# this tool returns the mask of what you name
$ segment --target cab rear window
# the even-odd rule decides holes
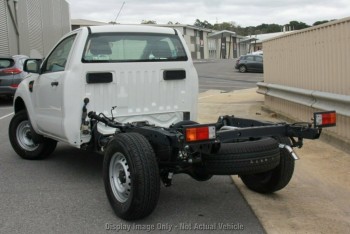
[[[187,61],[188,59],[184,48],[178,36],[179,35],[157,34],[133,33],[105,33],[101,34],[93,34],[88,38],[83,55],[82,62],[87,63],[125,62],[147,62],[180,61]]]
[[[0,58],[0,69],[12,67],[14,64],[15,63],[13,59],[6,59]]]

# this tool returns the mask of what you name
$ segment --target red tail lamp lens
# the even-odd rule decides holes
[[[188,128],[186,130],[186,141],[189,142],[202,141],[211,140],[216,138],[216,135],[215,126],[198,126],[200,127],[196,127]]]
[[[327,127],[336,126],[336,112],[334,111],[330,111],[328,112],[320,112],[314,113],[314,123],[315,127]]]
[[[17,68],[7,68],[9,69],[4,69],[2,72],[2,73],[7,74],[14,74],[12,75],[16,74],[19,74],[23,71]]]

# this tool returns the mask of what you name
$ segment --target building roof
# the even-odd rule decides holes
[[[254,35],[250,36],[253,37],[257,39],[256,42],[257,43],[262,43],[263,41],[271,39],[277,37],[293,32],[295,31],[287,31],[285,32],[280,32],[272,33],[262,34]]]
[[[226,30],[221,30],[223,31],[218,31],[211,33],[213,34],[208,35],[208,38],[216,38],[227,37],[236,36],[236,33],[232,31]]]
[[[243,39],[238,42],[239,43],[246,43],[254,41],[257,41],[258,39],[254,37],[243,37],[245,38],[241,38]]]

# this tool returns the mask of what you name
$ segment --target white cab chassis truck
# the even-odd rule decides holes
[[[255,120],[238,118],[232,115],[220,116],[215,124],[196,124],[197,110],[198,77],[185,42],[179,31],[170,28],[141,26],[117,26],[86,27],[71,32],[62,38],[45,59],[27,59],[24,68],[29,74],[19,86],[14,98],[14,114],[9,127],[9,136],[11,144],[18,155],[25,159],[41,159],[50,155],[54,150],[59,140],[79,149],[95,151],[104,154],[103,176],[106,193],[110,203],[117,216],[127,220],[140,219],[149,215],[156,206],[160,191],[160,180],[166,186],[170,186],[174,174],[186,173],[198,181],[207,181],[214,175],[239,175],[247,187],[259,193],[270,193],[285,188],[293,175],[295,155],[291,147],[302,147],[303,138],[316,139],[320,136],[322,127],[335,125],[335,112],[314,113],[314,124],[305,123],[293,124],[264,122]]]

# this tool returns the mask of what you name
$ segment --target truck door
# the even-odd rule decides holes
[[[66,65],[76,34],[67,37],[60,42],[50,54],[44,62],[41,69],[41,73],[34,82],[33,93],[35,106],[34,107],[38,127],[41,132],[60,139],[64,139],[65,135],[62,127],[63,111],[62,105],[63,101],[63,84],[65,81],[68,72],[65,69]]]

